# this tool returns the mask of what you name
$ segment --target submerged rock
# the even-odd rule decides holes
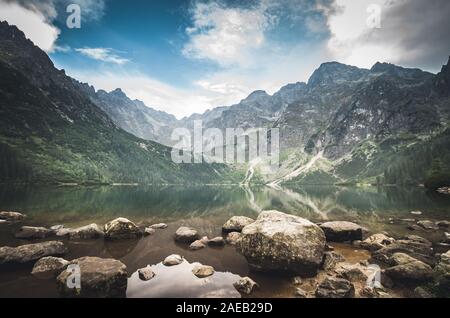
[[[35,264],[32,270],[31,274],[36,277],[40,279],[46,279],[55,278],[66,268],[69,263],[68,261],[62,258],[53,257],[45,257],[38,260]]]
[[[19,239],[43,239],[50,236],[54,234],[55,233],[51,230],[43,227],[40,227],[22,226],[19,231],[15,233],[15,237]]]
[[[198,240],[194,241],[194,242],[190,244],[189,249],[192,250],[199,250],[205,248],[206,246],[204,242],[204,241],[201,240]]]
[[[257,283],[250,278],[248,277],[243,277],[233,284],[234,287],[241,293],[247,295],[249,295],[255,290],[259,287]]]
[[[104,233],[99,227],[97,224],[92,224],[75,229],[71,229],[68,233],[70,240],[92,239],[97,239],[102,238],[104,237]]]
[[[173,266],[178,265],[184,262],[184,258],[177,254],[173,254],[165,258],[164,262],[163,260],[163,265],[168,266]]]
[[[49,241],[51,242],[46,242],[34,244],[24,245],[17,247],[0,247],[0,265],[11,264],[24,264],[35,261],[41,258],[48,256],[58,256],[62,255],[66,253],[66,248],[62,242],[54,241]]]
[[[182,227],[178,228],[175,234],[175,241],[182,243],[191,243],[199,239],[200,237],[197,231],[197,230],[194,229],[190,227]]]
[[[234,216],[228,220],[222,227],[222,231],[226,233],[233,232],[241,232],[244,227],[254,222],[255,220],[251,218],[243,216]]]
[[[327,241],[336,242],[344,242],[349,241],[362,240],[363,236],[363,228],[359,225],[351,222],[343,221],[334,221],[332,222],[327,222],[320,225],[321,229],[324,231]]]
[[[361,247],[368,250],[373,252],[389,245],[395,241],[396,240],[384,234],[378,233],[380,234],[375,234],[369,237],[365,240],[361,242]]]
[[[218,247],[224,246],[225,244],[225,239],[224,241],[223,237],[215,237],[215,238],[208,240],[208,245]]]
[[[72,261],[69,265],[79,265],[81,285],[81,289],[71,288],[66,283],[72,279],[73,272],[69,269],[62,272],[57,278],[57,289],[61,296],[66,297],[99,298],[113,298],[126,296],[127,282],[127,268],[122,262],[112,259],[106,259],[95,257],[84,257]]]
[[[417,221],[417,225],[423,228],[423,229],[430,230],[437,230],[439,228],[434,222],[427,220]]]
[[[331,277],[326,277],[320,284],[316,290],[315,294],[317,298],[353,298],[355,295],[355,289],[353,284],[347,280],[339,278]]]
[[[104,227],[104,231],[105,239],[113,240],[124,239],[135,239],[141,237],[143,233],[140,230],[134,223],[129,220],[125,218],[118,218],[108,223]]]
[[[422,282],[426,281],[431,280],[432,276],[432,268],[428,265],[406,254],[402,253],[397,253],[393,255],[392,260],[394,262],[395,266],[386,269],[384,273],[395,281],[398,281],[405,284],[418,282]]]
[[[9,212],[4,211],[0,212],[0,220],[3,220],[7,222],[18,222],[23,220],[23,219],[27,216],[23,214],[18,212]]]
[[[307,275],[315,274],[323,259],[325,244],[325,236],[323,232],[317,225],[303,218],[276,211],[266,211],[261,213],[256,221],[243,229],[241,238],[237,242],[237,250],[245,256],[251,268],[264,271],[287,271]]]
[[[213,267],[212,266],[202,265],[198,265],[193,268],[192,273],[199,278],[205,278],[213,275],[215,271]]]
[[[150,227],[146,227],[144,230],[144,235],[146,236],[150,236],[154,234],[155,234],[156,230],[154,228]]]
[[[150,226],[150,228],[155,229],[165,229],[169,226],[167,224],[163,223],[157,223],[159,224],[154,224]]]
[[[148,266],[147,267],[139,269],[138,271],[138,275],[141,280],[144,281],[148,281],[152,279],[156,274],[154,272],[151,268],[152,267]]]

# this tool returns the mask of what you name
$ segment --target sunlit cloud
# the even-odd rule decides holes
[[[83,48],[78,48],[74,51],[78,52],[83,55],[92,59],[108,63],[119,64],[117,65],[122,65],[130,61],[129,59],[124,58],[117,55],[113,49],[109,48],[90,48],[87,47]]]

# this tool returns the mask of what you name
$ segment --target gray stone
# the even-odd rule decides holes
[[[440,291],[446,294],[450,294],[450,250],[447,251],[447,252],[440,255],[439,260],[433,271],[434,277],[436,284]]]
[[[316,290],[315,294],[317,298],[353,298],[355,295],[355,289],[353,284],[347,280],[339,278],[331,277],[326,277],[320,284]]]
[[[432,268],[428,265],[406,254],[402,253],[397,253],[393,255],[392,259],[395,265],[395,266],[388,268],[383,272],[395,281],[398,281],[405,284],[429,281],[432,277]]]
[[[68,269],[63,271],[57,278],[57,289],[62,297],[100,298],[117,298],[126,296],[127,282],[127,268],[122,262],[112,259],[104,259],[96,257],[83,257],[70,262]],[[73,276],[73,272],[69,269],[71,264],[79,266],[81,283],[81,289],[69,288],[67,282]]]
[[[43,227],[40,227],[22,226],[19,231],[15,233],[15,237],[19,239],[43,239],[50,236],[54,234],[55,233],[51,230]]]
[[[97,239],[102,238],[104,237],[104,233],[97,224],[92,224],[75,229],[71,229],[68,233],[70,239],[72,240]]]
[[[46,279],[55,278],[66,268],[69,263],[68,261],[62,258],[53,257],[45,257],[38,260],[35,264],[32,270],[31,274],[36,277],[40,279]]]
[[[436,222],[436,225],[441,228],[449,228],[450,226],[450,222],[448,221],[440,221]]]
[[[182,259],[184,258],[177,254],[173,254],[165,258],[164,262],[163,260],[163,265],[168,266],[173,266],[181,264],[184,260]]]
[[[144,230],[144,234],[145,236],[149,236],[153,235],[156,231],[155,229],[150,227],[146,227]]]
[[[396,240],[383,234],[379,233],[380,234],[376,234],[372,235],[365,240],[361,242],[361,247],[370,251],[375,251],[387,246],[388,245],[389,245]]]
[[[345,260],[344,256],[336,252],[325,252],[324,255],[322,268],[327,271],[334,269],[337,264],[337,263],[342,262],[346,261]]]
[[[324,231],[327,241],[336,242],[342,242],[359,240],[363,240],[363,228],[359,225],[351,222],[343,221],[335,221],[331,222],[327,222],[320,225],[321,229]]]
[[[34,244],[24,245],[17,247],[0,247],[0,265],[11,264],[24,264],[35,261],[47,256],[59,256],[65,254],[67,251],[63,243],[55,241],[49,241],[51,242],[46,242]]]
[[[255,290],[259,287],[257,283],[252,280],[252,279],[248,277],[245,277],[240,279],[232,285],[236,288],[236,290],[243,294],[248,295],[249,295]]]
[[[411,235],[404,238],[395,241],[389,245],[378,250],[372,253],[372,261],[384,263],[390,265],[395,265],[392,261],[392,256],[396,253],[404,253],[429,265],[434,265],[434,253],[432,247],[432,243],[422,237]]]
[[[224,230],[222,231],[226,233],[233,232],[241,232],[244,227],[254,222],[255,220],[251,218],[243,216],[235,216],[231,218],[223,225],[222,230]]]
[[[213,267],[212,266],[202,265],[198,265],[193,268],[192,272],[196,277],[201,278],[205,278],[213,275],[215,271]]]
[[[182,227],[178,228],[175,234],[175,241],[182,243],[191,243],[199,239],[200,237],[197,231],[197,230],[194,229],[190,227]]]
[[[190,244],[189,249],[192,250],[199,250],[205,248],[206,246],[202,240],[198,240],[194,241],[194,242]]]
[[[239,252],[245,256],[251,268],[263,271],[285,271],[307,275],[314,275],[322,262],[326,242],[324,233],[318,226],[307,220],[297,216],[290,215],[276,211],[265,211],[260,214],[257,220],[253,223],[243,228],[242,235],[236,245]]]
[[[23,214],[18,212],[9,212],[4,211],[0,212],[0,220],[3,220],[9,222],[19,222],[23,220],[23,219],[27,216]]]
[[[417,221],[417,225],[427,230],[437,230],[439,228],[434,222],[427,220]]]
[[[51,230],[55,232],[55,233],[60,230],[64,228],[66,226],[62,225],[53,225],[55,226],[51,226],[50,229]]]
[[[125,218],[118,218],[108,223],[104,227],[104,231],[105,239],[111,240],[130,239],[135,239],[141,237],[143,234],[139,228],[135,224],[129,220]]]
[[[143,281],[148,281],[152,279],[156,274],[154,272],[151,268],[152,267],[148,266],[147,267],[139,269],[138,272],[139,279]]]
[[[225,239],[224,241],[223,237],[216,237],[212,239],[211,238],[208,242],[208,245],[218,247],[224,246],[225,244]]]
[[[150,228],[155,229],[165,229],[169,226],[167,224],[163,223],[157,223],[159,224],[154,224],[150,226]]]
[[[414,296],[417,298],[434,298],[432,294],[433,293],[431,293],[422,287],[418,286],[420,287],[415,288],[414,291]]]

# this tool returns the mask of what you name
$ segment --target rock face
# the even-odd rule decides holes
[[[355,289],[353,284],[347,280],[338,278],[331,277],[327,277],[321,282],[316,291],[315,294],[317,298],[353,298],[355,294]]]
[[[360,246],[363,248],[373,252],[385,247],[395,241],[393,238],[387,236],[387,235],[383,234],[379,233],[381,234],[375,234],[367,238],[366,240],[362,241]]]
[[[181,264],[184,260],[183,259],[180,255],[174,254],[169,256],[163,261],[163,265],[168,266],[173,266]]]
[[[152,267],[148,266],[144,268],[138,270],[138,274],[139,278],[143,281],[148,281],[152,279],[156,274],[154,272],[151,268]]]
[[[397,253],[393,255],[392,259],[395,264],[395,266],[386,269],[384,273],[395,281],[398,281],[405,284],[411,283],[422,282],[431,280],[432,276],[432,268],[428,265],[406,254],[402,253]]]
[[[178,228],[175,234],[175,241],[182,243],[191,243],[199,239],[200,237],[198,233],[195,229],[188,227],[181,227],[179,228]]]
[[[72,261],[69,265],[78,265],[80,271],[81,289],[69,288],[67,282],[73,277],[73,272],[68,270],[63,271],[57,278],[57,289],[61,296],[66,297],[101,298],[106,298],[125,297],[127,286],[127,270],[125,265],[120,261],[112,259],[105,259],[94,257],[84,257]]]
[[[17,247],[0,247],[0,265],[11,264],[24,264],[35,261],[41,258],[48,256],[57,256],[65,254],[67,250],[62,242],[52,241],[48,242],[34,244],[24,245]]]
[[[396,265],[392,258],[395,253],[404,253],[429,265],[434,265],[434,255],[432,247],[432,243],[422,237],[411,235],[404,238],[395,241],[389,245],[378,250],[372,253],[372,260],[390,265]]]
[[[135,239],[141,237],[143,233],[140,230],[134,223],[129,220],[125,218],[118,218],[108,223],[104,227],[104,231],[105,239],[111,240],[130,239]]]
[[[91,224],[86,226],[75,229],[70,230],[69,233],[69,237],[71,240],[90,239],[96,239],[103,238],[104,236],[104,232],[99,228],[97,224]]]
[[[45,279],[56,278],[67,266],[70,263],[64,259],[55,257],[44,257],[37,261],[34,266],[32,270],[31,274],[40,279]]]
[[[51,230],[43,227],[40,227],[22,226],[19,231],[15,233],[15,237],[21,239],[42,239],[50,236],[54,234],[55,233]]]
[[[254,222],[255,220],[248,217],[242,216],[235,216],[231,218],[222,226],[222,231],[226,233],[235,232],[241,232],[244,227]]]
[[[201,278],[205,278],[213,275],[215,271],[213,267],[212,266],[202,265],[198,265],[193,268],[192,272],[196,277]]]
[[[256,221],[243,229],[241,238],[237,242],[237,250],[244,255],[253,269],[265,271],[286,271],[308,275],[315,274],[322,261],[325,245],[325,236],[323,232],[318,226],[303,218],[286,214],[276,211],[267,211],[261,213]]]
[[[18,212],[9,212],[3,211],[1,212],[0,213],[0,220],[3,220],[9,222],[17,222],[21,221],[26,217],[25,215]]]
[[[248,277],[243,277],[245,278],[242,278],[238,281],[233,284],[234,287],[241,293],[246,295],[250,295],[254,290],[258,288],[258,284]]]
[[[327,222],[320,225],[326,236],[327,241],[336,242],[342,242],[349,241],[362,240],[363,236],[363,228],[357,224],[351,222],[343,221],[336,221],[332,222]]]

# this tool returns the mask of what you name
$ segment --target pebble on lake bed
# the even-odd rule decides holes
[[[240,279],[232,285],[239,291],[239,292],[246,295],[250,295],[253,291],[259,287],[257,283],[250,278],[249,277],[245,277]]]

